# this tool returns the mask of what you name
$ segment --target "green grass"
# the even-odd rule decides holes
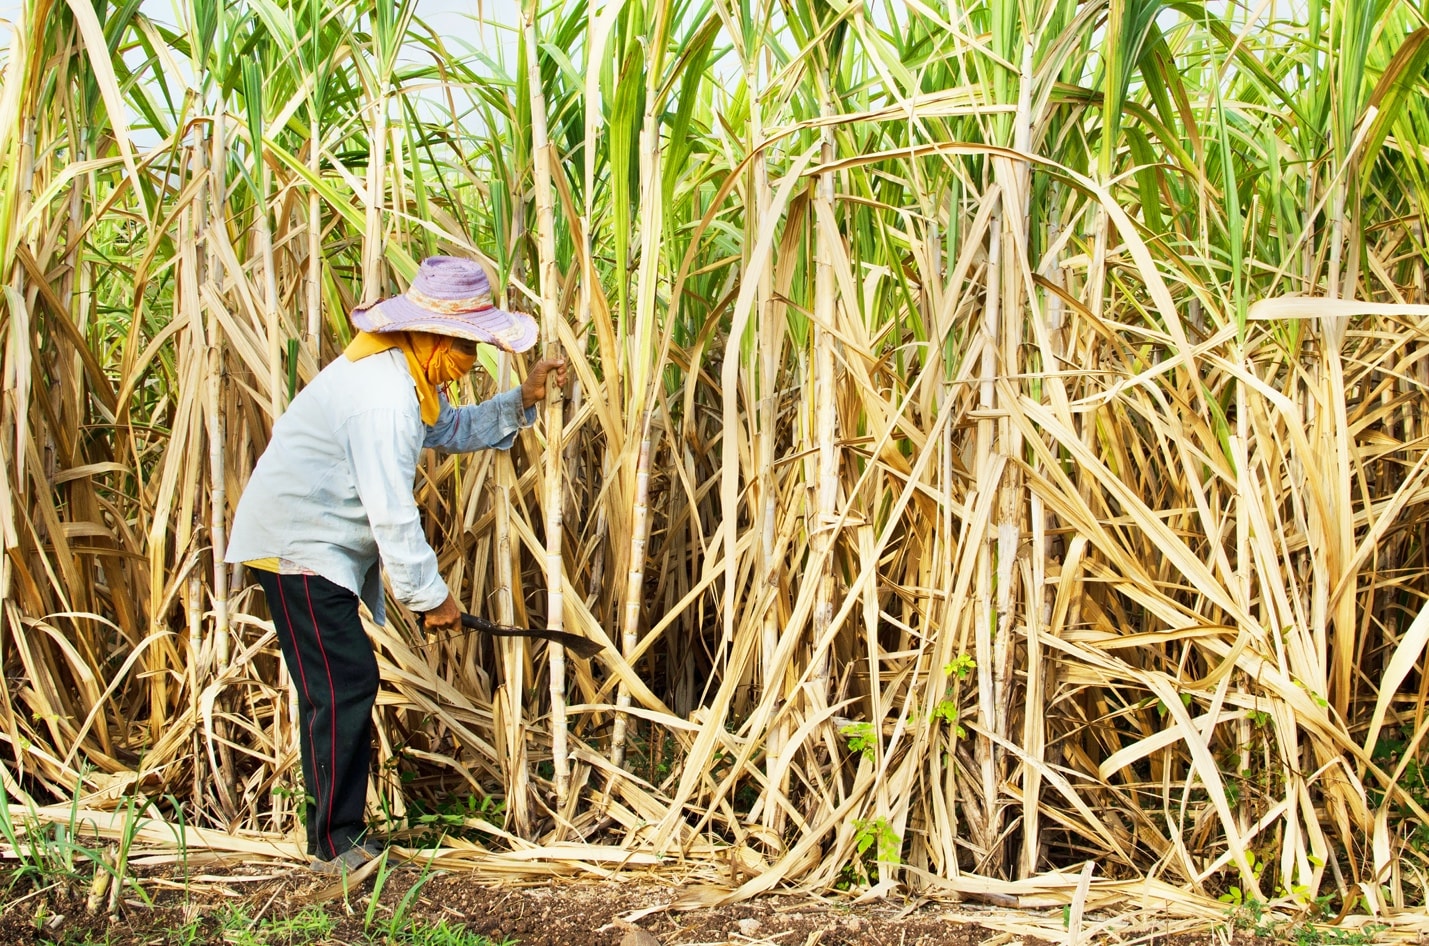
[[[112,940],[109,933],[97,934],[93,931],[77,931],[72,935],[66,935],[56,939],[42,938],[36,941],[42,946],[109,946]]]
[[[225,910],[211,941],[237,946],[313,946],[335,942],[332,938],[338,923],[324,907],[310,906],[289,917],[264,917],[255,922],[244,908]],[[360,943],[396,946],[515,946],[514,938],[497,942],[444,919],[429,923],[400,914],[372,924],[361,935]],[[170,943],[203,943],[198,925],[191,924],[176,931],[182,938],[169,940]]]
[[[179,927],[171,927],[164,930],[165,936],[164,942],[169,946],[199,946],[210,941],[205,928],[205,917],[201,914],[197,914]]]
[[[226,911],[221,923],[221,939],[233,946],[300,946],[324,941],[334,928],[335,922],[321,907],[311,906],[290,917],[251,920],[244,908],[236,908]]]
[[[479,934],[473,933],[443,919],[434,924],[418,923],[407,924],[399,921],[394,921],[368,933],[370,942],[391,944],[395,946],[513,946],[517,941],[509,938],[498,942]]]

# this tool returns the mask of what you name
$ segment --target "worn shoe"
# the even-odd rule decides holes
[[[380,856],[387,847],[387,844],[370,835],[354,847],[362,847],[371,853],[374,857]],[[319,856],[315,845],[310,844],[307,849],[306,853],[309,859],[327,860]]]
[[[347,872],[354,871],[380,856],[383,848],[371,841],[344,851],[331,859],[314,858],[310,866],[314,871],[324,874],[337,875]]]

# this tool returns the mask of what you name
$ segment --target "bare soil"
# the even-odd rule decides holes
[[[396,869],[384,878],[375,909],[369,911],[375,887],[371,877],[343,896],[331,879],[294,866],[245,867],[196,873],[187,883],[170,871],[140,873],[148,904],[129,886],[111,914],[106,903],[88,911],[89,890],[60,883],[37,887],[28,879],[14,885],[0,902],[0,944],[52,944],[56,946],[137,946],[210,943],[363,944],[387,941],[377,926],[400,911],[406,928],[444,926],[523,946],[929,946],[1033,946],[1049,941],[1007,928],[1019,918],[1044,927],[1060,915],[955,904],[887,900],[863,905],[806,896],[768,896],[733,905],[681,911],[660,909],[680,895],[680,888],[653,881],[559,881],[540,886],[492,886],[460,874],[422,874],[411,868]],[[1133,939],[1089,937],[1082,942],[1117,941],[1159,946],[1270,944],[1269,940],[1229,931],[1190,931],[1168,919],[1163,926],[1142,920]],[[321,936],[277,924],[312,914],[320,909],[333,923]],[[10,880],[0,867],[0,892]]]

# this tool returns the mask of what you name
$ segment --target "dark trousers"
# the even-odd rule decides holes
[[[285,663],[297,689],[302,766],[308,797],[306,816],[308,853],[328,860],[360,843],[367,829],[364,813],[371,754],[371,716],[379,680],[376,658],[357,611],[357,596],[321,576],[285,575],[255,570],[254,574],[267,596]]]

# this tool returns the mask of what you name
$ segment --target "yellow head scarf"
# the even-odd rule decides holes
[[[345,357],[354,362],[373,354],[395,348],[402,350],[415,383],[423,424],[433,425],[439,416],[440,406],[438,386],[458,379],[470,371],[475,364],[475,354],[466,354],[452,350],[452,337],[423,332],[401,332],[377,333],[360,332],[344,351]]]

